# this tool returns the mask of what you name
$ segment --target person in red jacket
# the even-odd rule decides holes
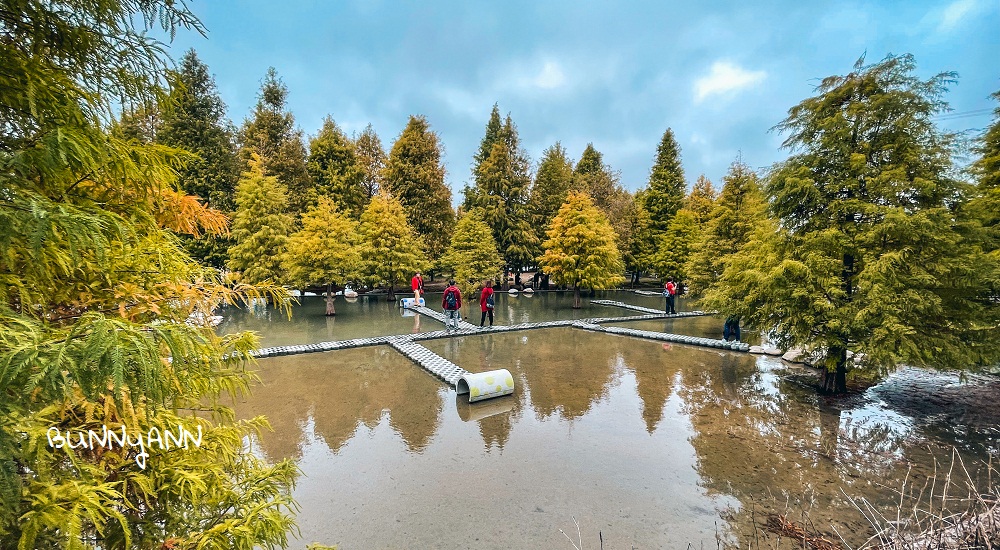
[[[419,306],[420,297],[423,292],[423,288],[424,286],[422,277],[420,272],[416,272],[415,276],[411,280],[411,287],[414,293],[415,305]]]
[[[442,307],[445,313],[446,330],[459,330],[460,315],[459,311],[461,307],[461,293],[455,284],[455,280],[449,280],[449,286],[445,289],[442,300]]]
[[[480,327],[484,326],[485,321],[488,315],[491,328],[494,323],[494,308],[495,304],[494,300],[493,281],[491,280],[486,282],[479,299],[482,313]]]

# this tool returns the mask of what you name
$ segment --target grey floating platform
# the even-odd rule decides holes
[[[750,350],[750,345],[746,343],[690,336],[618,327],[605,327],[586,320],[576,322],[574,326],[581,329],[607,333],[676,343],[746,352]]]
[[[386,339],[389,345],[435,376],[452,386],[457,386],[459,379],[471,373],[465,370],[421,345],[414,342],[408,337],[391,337]]]
[[[446,323],[446,316],[442,312],[423,306],[409,307],[409,309],[418,313],[432,318],[442,323]],[[459,329],[477,329],[478,327],[467,322],[463,318],[459,322]]]
[[[638,294],[646,296],[663,296],[663,292],[658,292],[643,290],[633,290],[632,292],[636,294]]]
[[[682,317],[697,317],[703,315],[711,315],[702,311],[683,311],[676,313],[664,313],[662,310],[639,306],[622,302],[617,302],[614,300],[591,300],[590,303],[605,306],[623,307],[624,308],[662,316],[667,318]]]
[[[269,347],[256,350],[249,354],[256,358],[261,358],[330,351],[380,345],[389,345],[435,376],[455,387],[461,377],[472,374],[421,345],[417,341],[465,336],[559,327],[570,327],[613,334],[706,347],[747,352],[750,348],[749,344],[682,335],[601,325],[607,323],[708,315],[701,311],[686,312],[670,315],[648,308],[604,300],[596,300],[591,302],[650,312],[644,315],[590,318],[575,320],[559,320],[488,327],[480,327],[461,320],[459,330],[442,330],[410,334],[361,338],[302,345]],[[410,309],[444,323],[444,314],[424,306]]]

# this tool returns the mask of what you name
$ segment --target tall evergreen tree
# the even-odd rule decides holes
[[[563,203],[573,185],[573,163],[560,143],[556,143],[545,150],[538,166],[534,184],[531,189],[529,203],[533,218],[532,222],[538,230],[539,239],[544,241],[545,233],[549,225]]]
[[[674,215],[682,205],[686,194],[686,185],[680,157],[680,150],[672,131],[669,127],[664,133],[658,146],[655,160],[651,170],[647,190],[643,193],[644,200],[643,207],[649,212],[654,231],[660,233],[666,231],[669,224]]]
[[[589,142],[574,170],[573,188],[578,191],[587,193],[593,202],[603,213],[615,231],[616,241],[619,251],[623,251],[627,254],[632,248],[632,229],[637,219],[634,213],[634,197],[623,188],[620,182],[620,173],[603,163],[603,155]],[[629,257],[630,268],[635,269],[635,258]]]
[[[408,223],[403,207],[394,197],[383,191],[374,197],[362,215],[358,232],[360,252],[359,276],[374,285],[386,285],[388,289],[388,300],[395,301],[394,287],[398,282],[407,280],[410,275],[422,269],[426,261],[420,239]]]
[[[700,175],[697,180],[692,189],[685,199],[683,207],[695,214],[697,222],[700,224],[705,222],[709,219],[717,198],[717,194],[714,189],[711,181],[703,175]]]
[[[516,128],[509,114],[502,126],[492,135],[495,119],[499,120],[496,104],[482,144],[492,143],[490,151],[479,161],[481,152],[477,154],[473,188],[466,188],[465,207],[470,210],[479,209],[483,220],[490,228],[507,270],[518,273],[533,260],[538,248],[536,233],[531,223],[528,201],[531,178],[529,164],[526,154],[521,150]]]
[[[461,217],[456,225],[451,244],[442,260],[443,264],[453,270],[454,277],[464,295],[471,295],[479,284],[485,280],[492,279],[498,276],[503,265],[503,260],[498,251],[489,226],[482,219],[482,211],[474,209]]]
[[[680,208],[675,214],[665,232],[660,235],[657,240],[658,245],[652,259],[652,265],[661,278],[673,277],[675,281],[687,284],[690,278],[689,268],[692,251],[699,250],[697,240],[700,235],[696,214],[685,208]]]
[[[355,151],[363,173],[362,184],[365,194],[365,207],[378,192],[381,187],[387,158],[380,139],[370,123],[355,141]]]
[[[269,68],[262,84],[257,103],[251,116],[245,120],[240,132],[241,159],[248,166],[254,153],[260,157],[264,174],[275,177],[288,191],[289,211],[295,216],[305,212],[308,207],[315,204],[318,196],[310,181],[306,166],[307,155],[301,130],[296,129],[294,117],[286,108],[288,89],[278,77],[275,68]]]
[[[690,292],[697,297],[717,284],[730,260],[751,238],[755,229],[766,216],[764,199],[759,179],[755,172],[740,159],[732,163],[728,172],[723,179],[723,188],[713,207],[709,220],[705,224],[694,253],[690,255],[686,268],[678,271],[686,271]],[[677,246],[676,235],[671,235],[670,226],[659,249]],[[697,222],[698,212],[690,211],[692,216],[684,222],[690,226]],[[674,251],[660,257],[682,260]],[[695,233],[691,230],[685,229],[686,236],[690,237]],[[661,276],[676,275],[670,272],[662,272]]]
[[[487,124],[484,136],[481,141],[480,146],[474,157],[472,173],[474,180],[477,178],[478,168],[490,155],[496,142],[503,139],[503,125],[500,114],[498,105],[496,102],[492,108],[491,114]]]
[[[364,172],[355,151],[355,145],[330,117],[325,117],[320,133],[310,140],[309,154],[307,168],[314,190],[318,197],[326,197],[332,200],[339,210],[354,219],[359,219],[369,198],[363,184]]]
[[[326,316],[336,315],[333,291],[336,286],[343,286],[355,277],[360,259],[359,250],[356,244],[358,237],[356,223],[345,214],[341,213],[332,199],[321,195],[316,206],[311,208],[302,218],[302,228],[289,237],[282,263],[286,271],[286,281],[298,288],[317,285],[326,286]]]
[[[544,244],[545,253],[537,259],[540,266],[557,284],[572,286],[574,293],[574,309],[582,307],[580,296],[581,287],[598,290],[612,287],[624,281],[622,274],[624,266],[616,246],[614,229],[586,193],[571,192],[551,224],[547,240]]]
[[[235,137],[235,129],[226,114],[226,107],[220,96],[208,68],[191,48],[182,58],[176,76],[179,85],[172,93],[169,107],[162,112],[162,120],[156,136],[156,142],[189,151],[196,156],[178,169],[178,185],[186,193],[200,197],[210,207],[231,214],[235,209],[235,189],[240,173]],[[226,251],[233,243],[227,238],[209,234],[200,237],[185,239],[185,246],[195,258],[215,267],[223,267],[227,258]]]
[[[287,213],[287,197],[285,187],[273,176],[265,176],[260,162],[253,158],[249,170],[238,183],[236,201],[237,205],[232,232],[234,244],[229,250],[228,268],[239,273],[241,282],[253,284],[268,281],[280,281],[282,277],[281,261],[293,223],[291,215]]]
[[[430,260],[435,263],[441,256],[450,241],[455,215],[451,205],[451,191],[444,182],[445,170],[441,160],[439,138],[430,128],[424,116],[411,116],[407,125],[391,149],[385,171],[385,187],[401,204],[406,213],[407,218],[423,241]]]
[[[969,208],[984,227],[984,245],[987,250],[1000,255],[1000,205],[1000,105],[994,111],[994,119],[983,135],[976,149],[980,156],[973,164],[973,172],[977,179],[977,196]],[[1000,92],[996,92],[992,96],[995,100],[1000,101]]]
[[[765,188],[776,222],[767,225],[727,267],[717,292],[709,294],[707,306],[742,315],[752,327],[770,332],[782,347],[801,346],[822,354],[825,371],[823,391],[845,391],[847,371],[855,365],[875,375],[903,364],[962,369],[996,361],[998,341],[993,335],[1000,319],[995,293],[997,260],[983,253],[978,243],[963,238],[955,212],[961,210],[963,185],[951,178],[953,136],[936,129],[931,117],[947,108],[942,96],[955,75],[945,72],[924,81],[915,76],[913,56],[891,56],[869,66],[860,59],[850,74],[823,79],[816,95],[796,105],[778,128],[790,133],[784,145],[799,151],[775,169]],[[848,352],[856,353],[849,364]]]

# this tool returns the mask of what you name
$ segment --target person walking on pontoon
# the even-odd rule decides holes
[[[494,314],[495,302],[493,286],[493,281],[489,279],[486,283],[480,295],[481,317],[481,321],[480,326],[483,327],[488,315],[490,327],[492,327],[494,323]]]
[[[666,301],[665,314],[676,314],[675,304],[676,296],[678,288],[672,277],[668,277],[667,282],[664,287],[664,294]]]
[[[449,280],[449,286],[445,289],[442,301],[442,308],[444,309],[445,317],[446,331],[458,330],[459,328],[461,301],[461,292],[455,284],[455,280]]]

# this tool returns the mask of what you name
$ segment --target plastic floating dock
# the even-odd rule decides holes
[[[392,337],[386,340],[389,345],[416,363],[421,367],[455,388],[459,385],[459,380],[472,374],[421,345],[406,337]]]
[[[701,311],[680,312],[673,314],[666,314],[662,310],[629,304],[618,301],[606,300],[591,300],[590,303],[608,306],[619,307],[632,310],[639,311],[651,314],[656,314],[671,318],[678,317],[702,316],[709,314]]]
[[[408,308],[421,314],[432,318],[442,323],[446,323],[446,316],[442,312],[423,306],[412,306]],[[478,329],[480,327],[466,322],[463,317],[458,323],[459,329],[472,330]]]
[[[603,325],[605,323],[706,315],[699,311],[667,315],[659,311],[619,302],[601,300],[592,302],[652,313],[629,316],[593,318],[577,320],[560,320],[487,327],[479,327],[461,320],[457,331],[442,330],[420,333],[354,339],[293,346],[279,346],[260,349],[250,353],[253,357],[262,358],[329,351],[379,345],[389,345],[433,375],[452,386],[461,394],[468,393],[470,402],[488,399],[514,393],[513,380],[508,371],[502,370],[475,374],[469,372],[418,343],[423,340],[558,327],[571,327],[598,332],[704,347],[746,352],[750,349],[749,344],[737,342]],[[411,310],[445,323],[444,313],[429,308],[417,306]]]

